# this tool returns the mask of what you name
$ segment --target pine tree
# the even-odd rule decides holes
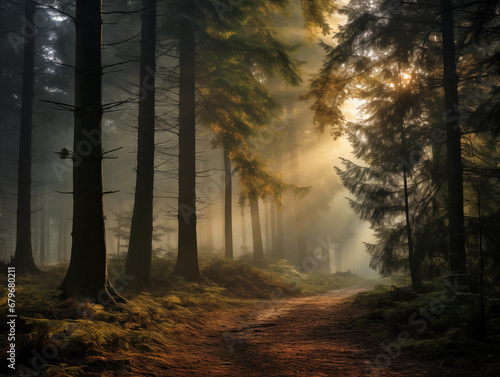
[[[466,274],[466,268],[464,216],[463,179],[461,144],[461,121],[459,113],[458,88],[458,77],[457,73],[454,29],[455,25],[452,11],[453,5],[452,0],[440,0],[442,42],[443,48],[443,75],[445,99],[447,166],[448,201],[450,252],[450,272],[456,274]]]
[[[223,152],[224,162],[224,174],[225,178],[224,191],[225,189],[224,196],[224,239],[225,257],[229,259],[233,259],[233,243],[232,220],[232,175],[231,162],[228,153],[225,149]]]
[[[465,58],[460,59],[460,68],[467,73],[461,75],[460,90],[461,114],[464,136],[468,142],[462,144],[463,152],[464,196],[466,200],[465,216],[467,244],[473,246],[468,248],[467,270],[472,273],[471,285],[481,286],[485,292],[485,283],[498,281],[500,274],[500,266],[497,249],[500,242],[500,236],[495,230],[500,219],[500,210],[498,182],[500,176],[496,147],[500,133],[498,120],[500,107],[500,87],[498,83],[500,60],[500,32],[497,21],[500,5],[497,1],[487,0],[470,4],[465,14],[466,20],[460,30],[465,36],[460,39],[467,41],[460,51]],[[491,279],[484,279],[490,275]]]
[[[20,136],[19,143],[18,181],[17,204],[17,220],[16,247],[14,258],[11,263],[19,274],[26,273],[39,273],[40,271],[36,266],[33,257],[32,247],[31,216],[31,185],[32,132],[34,94],[35,72],[35,35],[26,35],[23,56],[23,75]],[[25,9],[25,32],[29,33],[34,24],[34,19],[36,11],[36,4],[30,0],[26,0],[24,5]]]
[[[304,99],[314,99],[315,123],[323,130],[330,127],[334,136],[339,138],[346,130],[346,123],[341,108],[346,100],[356,98],[366,102],[363,117],[365,126],[378,125],[378,135],[354,144],[356,154],[371,166],[384,169],[390,173],[396,159],[400,162],[403,178],[402,186],[407,188],[407,197],[411,198],[413,189],[408,184],[408,175],[411,171],[416,191],[432,194],[431,199],[415,198],[415,203],[426,203],[425,208],[415,209],[413,231],[408,225],[406,230],[407,240],[415,239],[414,248],[409,244],[410,254],[415,254],[416,262],[409,257],[411,265],[416,266],[423,257],[418,251],[426,244],[419,239],[425,224],[422,219],[428,222],[431,211],[435,223],[442,223],[441,203],[446,202],[457,211],[448,214],[450,237],[453,263],[452,270],[465,272],[464,256],[463,220],[459,208],[463,208],[463,196],[460,192],[460,130],[456,122],[457,108],[448,97],[445,102],[442,96],[440,81],[448,88],[448,95],[457,74],[455,68],[449,66],[450,58],[448,56],[443,80],[443,56],[450,52],[450,39],[454,44],[453,37],[444,37],[454,25],[445,21],[447,29],[442,26],[438,4],[415,2],[395,5],[385,1],[367,4],[359,1],[352,1],[340,11],[348,17],[347,22],[334,37],[338,42],[335,47],[324,45],[327,55],[323,68],[314,80]],[[403,129],[396,128],[397,103],[402,97],[387,95],[406,78],[412,82],[411,95],[413,104],[407,105],[411,112],[406,114]],[[384,244],[394,241],[398,237],[389,237],[386,231],[379,231],[379,235],[382,241],[380,253],[384,251]],[[443,177],[448,173],[448,196],[443,195]],[[387,153],[388,144],[402,149],[397,154]],[[447,114],[449,127],[446,131],[441,123],[442,114]],[[443,164],[444,141],[447,141],[447,169]],[[372,131],[359,128],[358,132],[365,138]],[[384,131],[391,122],[394,128],[388,134]],[[446,39],[444,53],[441,44],[442,38]],[[390,255],[386,255],[387,263],[391,261]],[[347,130],[353,140],[352,130]],[[406,207],[412,207],[411,199]],[[421,163],[428,167],[422,170]]]
[[[101,2],[97,0],[77,0],[75,20],[76,31],[75,52],[75,88],[73,170],[73,217],[71,259],[67,273],[60,287],[64,297],[83,297],[96,300],[102,304],[114,303],[115,292],[109,281],[107,270],[107,261],[103,204],[102,165],[103,158],[101,125],[103,109],[102,102],[101,30],[102,24]]]
[[[196,210],[196,189],[195,182],[196,170],[195,166],[196,154],[195,140],[196,136],[195,128],[196,120],[196,102],[195,98],[196,84],[196,45],[194,20],[198,16],[194,0],[187,0],[180,7],[178,36],[179,44],[179,65],[180,69],[179,84],[179,168],[178,213],[178,255],[176,264],[173,272],[191,281],[197,281],[202,278],[198,264],[198,253],[196,225],[197,221]]]
[[[214,129],[227,129],[227,134],[214,142],[230,153],[229,157],[236,165],[238,161],[233,159],[233,151],[242,143],[240,139],[251,135],[256,126],[269,117],[264,111],[275,106],[274,102],[262,98],[269,97],[261,85],[256,85],[260,73],[271,76],[279,75],[292,84],[299,82],[296,63],[288,57],[287,48],[274,34],[269,26],[270,16],[275,10],[283,9],[284,5],[282,1],[249,3],[245,6],[222,10],[216,6],[204,2],[190,1],[178,6],[176,18],[178,27],[180,77],[179,104],[179,198],[178,208],[179,234],[178,260],[173,272],[190,280],[197,280],[201,279],[197,259],[195,173],[195,135],[196,113],[195,92],[198,85],[200,98],[198,115],[205,125],[213,124]],[[228,114],[227,108],[235,106],[239,100],[238,106],[242,108],[221,123],[220,115],[224,112]],[[212,95],[220,87],[227,92],[218,98]],[[202,102],[207,103],[207,99],[214,111],[210,112]],[[257,121],[251,125],[243,116]],[[222,98],[230,98],[229,102],[221,102]],[[255,99],[250,96],[257,92]],[[213,88],[212,94],[206,92]],[[258,107],[257,102],[264,105]]]
[[[252,231],[253,251],[253,256],[255,261],[261,261],[264,257],[264,253],[262,237],[260,215],[258,197],[257,193],[253,192],[249,198],[249,202],[251,214]]]
[[[139,105],[137,167],[135,196],[130,235],[129,247],[125,269],[127,275],[134,276],[131,286],[138,288],[151,286],[151,268],[153,225],[153,204],[155,149],[155,82],[156,60],[156,0],[143,0],[142,21],[140,71],[139,83],[140,91]]]

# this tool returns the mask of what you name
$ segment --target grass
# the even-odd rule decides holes
[[[348,273],[340,273],[329,275],[299,273],[285,260],[264,261],[256,267],[248,257],[233,261],[215,257],[205,257],[200,261],[201,270],[207,281],[203,283],[191,283],[179,278],[173,280],[168,277],[174,263],[172,256],[154,259],[153,268],[156,284],[154,288],[144,292],[121,292],[128,301],[108,307],[89,302],[79,302],[73,299],[61,300],[57,287],[64,277],[66,266],[62,265],[46,268],[43,276],[16,277],[16,311],[19,315],[16,322],[16,342],[17,362],[26,366],[25,374],[36,372],[42,376],[57,376],[104,375],[102,370],[115,370],[118,375],[136,375],[135,364],[145,353],[153,355],[177,348],[178,336],[197,324],[201,314],[218,309],[242,307],[263,299],[269,299],[277,290],[286,297],[314,294],[351,285],[362,279]],[[122,271],[124,263],[123,257],[110,260],[109,270],[111,279]],[[2,276],[0,310],[6,314],[7,306],[5,276]],[[1,337],[0,348],[2,352],[8,350],[7,337]],[[8,329],[5,320],[0,326],[1,333],[6,334]],[[4,363],[0,372],[9,372]],[[35,367],[44,365],[38,371]]]

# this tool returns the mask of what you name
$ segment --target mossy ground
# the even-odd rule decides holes
[[[90,302],[80,302],[74,299],[62,300],[57,288],[64,276],[67,266],[61,265],[45,268],[45,273],[40,276],[16,277],[16,310],[18,317],[16,323],[16,349],[18,369],[26,375],[36,372],[44,376],[108,375],[106,371],[125,375],[138,373],[134,369],[135,361],[146,353],[152,355],[176,348],[177,336],[196,324],[201,313],[219,309],[242,307],[263,299],[269,299],[276,290],[281,291],[285,297],[309,295],[354,284],[362,279],[349,273],[340,273],[329,275],[300,273],[284,260],[262,261],[257,268],[248,257],[235,261],[214,257],[205,257],[200,261],[201,270],[207,281],[201,284],[188,282],[179,278],[173,279],[169,277],[174,265],[174,258],[167,256],[163,258],[155,258],[153,265],[154,287],[144,292],[130,292],[126,290],[126,279],[119,280],[125,260],[119,258],[111,260],[109,266],[110,278],[127,301],[113,306],[104,306]],[[5,276],[2,276],[0,310],[6,314],[7,306]],[[0,338],[0,347],[4,355],[8,347],[7,336]],[[0,325],[3,334],[7,334],[8,327],[5,322]],[[9,369],[3,363],[1,373],[8,373]]]
[[[406,349],[415,354],[425,358],[438,358],[451,363],[459,363],[465,360],[481,362],[494,361],[495,355],[499,355],[500,323],[500,300],[497,292],[489,291],[485,301],[486,313],[484,321],[482,320],[479,294],[460,289],[459,284],[451,283],[444,277],[426,283],[423,293],[415,293],[410,288],[402,286],[400,277],[385,280],[372,291],[358,294],[353,300],[355,305],[369,310],[359,324],[379,333],[385,344],[390,344],[401,349]]]

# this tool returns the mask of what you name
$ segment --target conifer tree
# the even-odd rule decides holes
[[[373,4],[352,1],[340,11],[348,16],[347,22],[335,36],[337,44],[334,48],[324,44],[327,58],[322,69],[313,81],[304,99],[314,99],[315,124],[323,130],[329,127],[336,138],[346,133],[353,146],[355,155],[366,164],[366,169],[350,162],[344,171],[339,171],[344,183],[357,199],[351,203],[355,211],[374,226],[380,242],[367,248],[372,256],[372,266],[386,273],[403,268],[403,260],[409,264],[415,290],[420,286],[420,266],[426,257],[419,242],[415,242],[415,236],[421,233],[420,228],[429,222],[429,211],[443,182],[431,167],[443,168],[432,163],[439,155],[441,140],[433,133],[434,129],[441,130],[442,126],[435,121],[444,108],[439,92],[435,90],[435,82],[440,79],[439,39],[430,37],[440,32],[436,22],[430,18],[423,23],[422,16],[430,9],[436,8],[432,4],[396,6],[384,1]],[[346,123],[341,108],[347,99],[358,99],[364,101],[362,119],[356,123]],[[437,213],[434,220],[439,222],[441,217]]]
[[[232,220],[232,175],[231,162],[227,151],[223,150],[225,185],[224,186],[224,230],[224,239],[225,257],[232,260],[234,256],[233,251],[233,243]]]
[[[77,0],[75,19],[76,32],[75,51],[75,87],[73,165],[73,217],[71,258],[69,268],[60,287],[64,297],[90,298],[102,304],[109,304],[115,302],[116,293],[109,281],[107,270],[107,258],[103,204],[102,164],[103,159],[102,140],[102,60],[101,45],[102,37],[102,13],[100,0]]]
[[[315,123],[322,129],[330,128],[335,137],[348,133],[357,154],[370,168],[391,170],[387,160],[389,144],[402,147],[397,155],[403,177],[402,187],[407,187],[410,208],[413,194],[427,192],[428,197],[422,196],[413,197],[416,206],[411,217],[412,229],[407,228],[407,238],[413,238],[417,266],[432,259],[443,273],[443,256],[450,262],[449,269],[454,273],[465,274],[465,248],[466,236],[465,229],[463,184],[468,185],[462,171],[463,162],[466,174],[472,158],[461,152],[464,133],[483,133],[483,137],[498,129],[493,120],[498,110],[498,86],[494,83],[498,74],[496,70],[498,32],[492,19],[499,7],[491,2],[467,2],[455,1],[396,3],[388,1],[365,3],[355,0],[339,11],[347,17],[347,21],[335,36],[336,46],[324,45],[327,57],[323,68],[313,81],[309,91],[303,98],[314,100]],[[393,79],[401,72],[412,81],[412,103],[420,103],[418,112],[410,103],[404,130],[406,140],[396,128],[388,136],[382,132],[391,117],[397,114],[397,106],[400,96],[387,97],[398,82]],[[401,236],[390,236],[387,229],[377,229],[381,243],[376,247],[370,246],[368,251],[377,256],[371,263],[379,265],[394,263],[391,244]],[[352,98],[364,100],[361,127],[353,127],[345,121],[341,108],[345,101]],[[446,230],[449,234],[449,244],[432,235]],[[377,124],[379,135],[369,139],[370,126]],[[487,43],[490,47],[490,54],[485,52]],[[387,88],[387,83],[392,80],[392,88]],[[485,83],[485,71],[490,83]],[[477,238],[475,234],[469,232],[469,237]],[[459,48],[460,60],[455,56]],[[434,267],[425,271],[437,271]],[[444,250],[450,250],[446,256]]]
[[[259,74],[281,77],[292,84],[298,83],[300,79],[297,73],[297,65],[288,55],[286,46],[281,43],[269,26],[270,15],[277,10],[284,8],[285,4],[281,1],[269,2],[254,2],[223,11],[213,4],[205,2],[191,1],[184,3],[175,10],[178,30],[180,77],[179,102],[179,198],[178,206],[179,238],[178,259],[173,272],[189,280],[201,280],[197,259],[195,173],[195,134],[196,115],[206,125],[213,124],[215,128],[227,129],[227,135],[214,142],[229,152],[229,158],[237,164],[232,152],[237,149],[241,139],[252,135],[253,129],[269,116],[265,114],[266,109],[276,106],[274,101],[269,101],[261,85],[257,85]],[[196,86],[199,88],[200,104],[198,114],[195,99]],[[235,97],[241,110],[231,113],[225,109],[236,105]],[[221,123],[220,112],[230,113],[229,120]],[[216,98],[213,94],[220,88],[227,92]],[[252,120],[257,120],[256,124],[249,123],[245,116]],[[258,91],[256,99],[250,96]],[[221,102],[225,98],[230,98],[229,102]],[[204,106],[203,101],[211,104]],[[210,105],[213,111],[208,111]]]
[[[35,74],[35,30],[32,30],[34,24],[34,20],[36,9],[36,4],[30,0],[26,0],[24,6],[25,34],[26,32],[23,56],[23,62],[21,118],[19,146],[18,179],[17,202],[17,217],[16,248],[14,257],[11,263],[16,269],[17,273],[39,273],[40,271],[34,262],[32,248],[31,215],[31,196],[32,132],[34,94]]]
[[[130,283],[137,288],[147,287],[151,285],[151,270],[153,223],[153,204],[155,149],[155,93],[156,49],[156,0],[143,0],[142,18],[141,48],[139,85],[140,89],[138,125],[138,143],[136,185],[128,254],[125,269],[127,275],[134,276],[134,280]]]

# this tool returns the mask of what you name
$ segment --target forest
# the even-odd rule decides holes
[[[500,376],[500,292],[500,1],[486,0],[105,0],[0,0],[0,249],[1,375],[34,376],[388,376]]]

